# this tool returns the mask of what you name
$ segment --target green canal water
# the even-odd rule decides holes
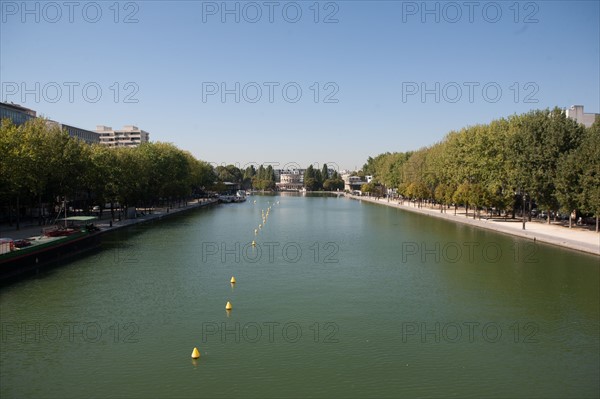
[[[223,205],[106,235],[101,251],[25,281],[1,288],[1,398],[162,397],[583,397],[600,397],[599,258],[381,206],[337,197],[252,196],[246,203]],[[268,207],[272,206],[265,228],[253,235]],[[194,346],[202,352],[199,360],[190,359]],[[229,314],[224,310],[227,300],[234,306]],[[238,282],[233,288],[229,283],[232,275]]]

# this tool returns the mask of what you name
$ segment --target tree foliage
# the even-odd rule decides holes
[[[373,176],[375,184],[397,189],[398,195],[418,201],[430,201],[442,205],[460,204],[472,208],[474,217],[482,208],[493,209],[497,212],[512,210],[521,206],[521,195],[535,206],[546,211],[569,213],[576,210],[600,216],[600,121],[596,121],[592,127],[588,129],[568,118],[562,110],[556,109],[537,110],[451,132],[440,142],[413,152],[384,153],[368,159],[360,173]]]
[[[0,202],[4,211],[8,210],[9,222],[14,209],[17,221],[23,207],[39,208],[39,214],[52,213],[55,205],[65,200],[76,203],[77,208],[83,209],[98,205],[117,202],[124,206],[146,206],[183,200],[213,185],[216,177],[212,167],[169,143],[145,143],[136,148],[127,147],[109,148],[99,145],[90,145],[70,136],[55,125],[50,125],[42,118],[35,118],[17,127],[7,118],[0,123]],[[42,210],[42,203],[48,204],[48,209]]]

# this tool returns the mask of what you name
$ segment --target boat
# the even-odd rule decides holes
[[[13,240],[3,237],[0,249],[0,281],[4,282],[31,272],[36,272],[44,268],[53,266],[78,256],[87,251],[99,246],[101,230],[90,222],[98,218],[91,216],[76,216],[62,219],[66,224],[53,226],[42,231],[42,235],[19,240]]]
[[[234,202],[238,203],[246,201],[246,191],[244,190],[239,190],[236,192],[236,196],[234,198],[233,202]]]
[[[241,190],[238,190],[235,195],[220,195],[218,198],[220,203],[238,203],[245,202],[246,198],[245,191]]]

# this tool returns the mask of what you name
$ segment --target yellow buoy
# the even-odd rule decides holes
[[[196,347],[194,347],[191,357],[194,359],[198,359],[200,357],[200,353]]]
[[[259,234],[258,233],[258,229],[255,229],[254,232],[255,235]]]
[[[262,227],[262,225],[260,223],[258,227],[259,227],[260,230]]]
[[[233,275],[230,281],[230,283],[235,284],[236,282],[236,280],[234,276]]]
[[[254,247],[255,245],[256,247],[256,242],[253,240],[251,245]]]
[[[232,306],[230,302],[228,301],[226,305],[226,309],[225,307],[226,310],[231,310],[232,308]]]

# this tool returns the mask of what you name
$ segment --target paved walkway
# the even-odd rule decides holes
[[[215,199],[204,199],[190,202],[186,206],[171,208],[167,211],[167,208],[154,208],[152,214],[147,214],[143,216],[138,216],[137,218],[117,220],[113,221],[112,228],[110,224],[111,217],[110,212],[105,210],[101,219],[93,221],[95,225],[101,228],[102,232],[112,231],[132,225],[146,222],[163,218],[193,209],[213,204],[219,201]],[[0,237],[8,237],[14,239],[22,239],[41,235],[43,229],[52,226],[39,226],[36,221],[34,224],[21,224],[20,230],[16,230],[15,226],[9,226],[6,224],[0,224]]]
[[[383,198],[377,199],[370,197],[366,197],[347,195],[348,198],[385,205],[432,216],[503,233],[517,236],[593,254],[600,255],[600,233],[575,226],[571,228],[539,221],[526,222],[526,230],[522,230],[522,219],[509,219],[505,220],[500,218],[490,219],[475,219],[465,216],[464,208],[455,215],[453,207],[446,213],[441,213],[439,208],[424,207],[420,208],[407,204],[401,205],[397,202]]]

